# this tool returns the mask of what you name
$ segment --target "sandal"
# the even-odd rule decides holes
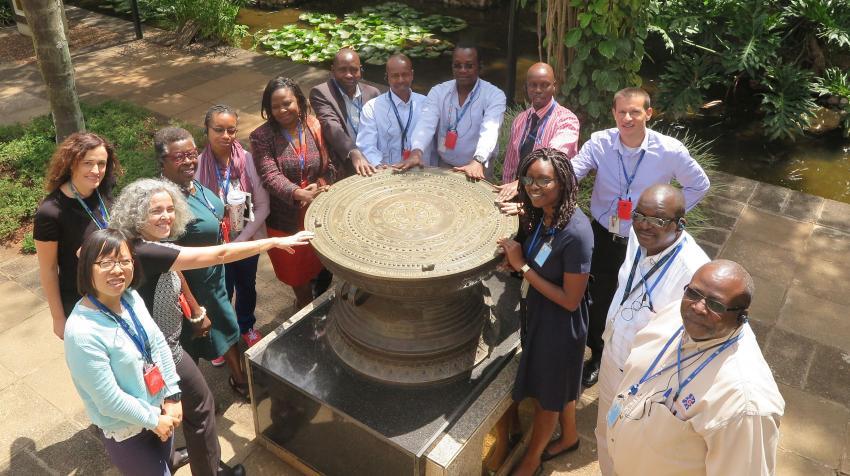
[[[245,383],[238,384],[231,375],[229,378],[229,384],[232,389],[247,402],[249,403],[251,402],[249,384]]]

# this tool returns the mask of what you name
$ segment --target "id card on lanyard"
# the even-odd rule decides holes
[[[299,141],[299,145],[296,149],[293,139],[287,130],[282,130],[283,135],[292,148],[298,158],[300,175],[299,180],[299,187],[303,189],[308,186],[308,181],[305,174],[307,147],[301,122],[299,121],[297,128],[297,130]]]
[[[155,395],[160,392],[165,385],[164,380],[158,367],[153,360],[149,339],[147,334],[134,311],[127,301],[122,297],[120,301],[124,309],[126,309],[131,318],[135,331],[133,332],[125,320],[103,304],[94,296],[88,295],[89,300],[104,314],[111,318],[124,331],[127,336],[133,343],[142,356],[143,360],[143,377],[147,390],[150,395]]]
[[[338,82],[334,79],[333,81],[337,89],[342,96],[346,105],[346,119],[354,134],[355,139],[357,137],[363,105],[362,95],[356,99],[349,99],[348,96],[340,86]],[[351,111],[349,111],[347,105],[349,102],[357,110],[357,114],[358,121],[356,127],[351,115]],[[344,100],[347,98],[348,101]]]
[[[609,223],[609,233],[620,235],[620,221],[626,221],[631,219],[631,216],[633,204],[630,195],[631,191],[631,187],[639,168],[644,158],[646,150],[642,149],[636,164],[630,176],[627,172],[623,157],[618,149],[617,154],[626,186],[625,193],[618,197],[616,213],[611,215]]]
[[[193,181],[195,186],[195,194],[189,194],[190,197],[193,197],[201,203],[204,207],[208,209],[211,213],[219,222],[219,234],[218,239],[226,244],[230,239],[230,222],[226,218],[226,216],[219,218],[216,213],[215,207],[206,196],[203,188],[198,181]],[[198,198],[199,193],[201,198]]]
[[[456,105],[452,102],[452,108],[455,113],[455,119],[454,123],[449,122],[443,145],[448,150],[454,150],[458,139],[458,134],[457,130],[461,121],[475,100],[478,93],[480,81],[479,80],[463,105],[459,111]],[[449,114],[449,119],[451,119],[451,114]],[[457,91],[456,86],[455,88],[455,94]]]
[[[109,220],[109,215],[98,189],[94,190],[99,203],[99,209],[100,217],[97,217],[80,195],[73,183],[69,181],[69,186],[76,200],[99,229],[103,229],[107,228]]]
[[[552,104],[544,115],[537,128],[534,132],[531,129],[531,124],[532,118],[530,114],[526,122],[525,131],[520,142],[520,147],[531,137],[534,141],[534,145],[538,145],[542,142],[542,137],[545,131],[546,126],[556,106],[554,99],[553,98]],[[536,114],[536,112],[532,112],[532,114]]]
[[[229,191],[231,172],[232,168],[229,160],[224,180],[223,181],[218,166],[214,164],[214,169],[216,173],[216,177],[219,188],[220,197],[225,205],[225,217],[221,222],[220,226],[221,230],[222,240],[226,243],[230,242],[231,228],[230,220],[228,218],[229,210],[228,212],[227,195]]]
[[[401,154],[402,160],[407,160],[411,151],[406,146],[408,142],[408,132],[412,122],[413,108],[414,107],[412,93],[408,105],[408,116],[407,121],[403,126],[398,109],[392,97],[391,91],[387,91],[387,98],[391,106],[398,123],[400,135],[401,135]]]

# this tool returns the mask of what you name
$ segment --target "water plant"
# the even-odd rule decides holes
[[[377,5],[364,7],[358,12],[348,13],[341,19],[333,14],[306,12],[299,16],[300,24],[292,24],[276,29],[262,31],[256,35],[257,41],[268,54],[289,58],[293,61],[315,63],[330,60],[340,48],[351,47],[358,50],[363,61],[369,64],[384,64],[391,54],[402,52],[414,58],[435,58],[450,51],[453,46],[451,42],[434,36],[437,32],[448,33],[464,29],[467,25],[465,21],[459,18],[441,15],[424,16],[418,10],[397,2],[387,2]]]

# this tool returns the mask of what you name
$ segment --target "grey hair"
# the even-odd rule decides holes
[[[191,140],[194,144],[194,139],[191,133],[185,129],[177,127],[167,127],[157,131],[154,136],[154,146],[157,162],[161,168],[168,153],[168,146],[172,143],[183,140]]]
[[[113,205],[111,211],[110,227],[120,230],[130,238],[141,238],[141,231],[147,222],[152,196],[160,192],[167,192],[172,199],[175,209],[175,219],[171,226],[171,231],[166,240],[175,240],[184,234],[187,225],[194,217],[182,193],[176,185],[168,180],[145,178],[134,181],[123,189]]]

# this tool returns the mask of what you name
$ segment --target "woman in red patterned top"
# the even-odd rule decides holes
[[[289,78],[280,76],[269,81],[264,91],[261,104],[262,116],[267,122],[250,133],[250,139],[254,162],[262,183],[270,197],[270,212],[266,220],[267,230],[269,237],[288,236],[304,229],[304,215],[308,206],[317,195],[327,190],[334,177],[334,171],[324,144],[318,120],[310,113],[307,101],[297,83]],[[300,309],[313,299],[310,283],[322,270],[322,266],[311,246],[305,246],[296,250],[295,254],[280,253],[274,250],[268,252],[278,279],[292,287],[296,297],[296,306]]]

